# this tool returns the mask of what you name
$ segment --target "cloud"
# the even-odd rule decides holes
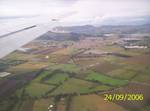
[[[71,8],[75,10],[78,12],[78,13],[65,19],[64,22],[68,22],[69,25],[72,22],[70,21],[74,21],[73,25],[74,24],[83,24],[87,22],[92,24],[99,23],[112,19],[122,18],[132,18],[139,17],[143,16],[148,15],[150,14],[150,1],[146,0],[80,0]]]
[[[113,19],[124,17],[125,18],[134,18],[149,15],[150,13],[150,1],[148,0],[1,0],[0,3],[0,16],[30,16],[37,15],[42,16],[46,18],[60,18],[61,20],[59,23],[62,25],[67,24],[65,25],[84,24],[92,24],[101,23],[108,20]]]

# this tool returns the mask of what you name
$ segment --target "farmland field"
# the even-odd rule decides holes
[[[73,98],[71,104],[70,110],[73,111],[90,111],[94,110],[94,111],[98,110],[97,111],[101,110],[104,111],[116,111],[117,108],[117,111],[129,111],[125,109],[118,105],[111,102],[109,102],[103,101],[105,100],[101,97],[96,95],[87,95],[85,96],[78,96]]]
[[[65,81],[65,80],[69,78],[70,77],[66,74],[60,74],[62,73],[58,74],[57,73],[54,75],[49,79],[45,81],[45,83],[54,84],[60,84]]]
[[[93,84],[95,83],[93,83],[86,81],[72,78],[70,79],[69,80],[65,82],[55,90],[51,93],[49,94],[52,95],[67,94],[80,93],[85,92],[90,88],[95,85]]]
[[[104,28],[101,33],[98,31],[100,27],[93,31],[86,31],[87,29],[94,30],[95,27],[87,26],[81,27],[83,26],[75,27],[74,26],[68,31],[52,32],[50,31],[20,48],[25,50],[19,49],[0,59],[0,75],[6,74],[6,76],[0,76],[0,111],[150,111],[150,73],[150,38],[150,34],[144,33],[140,34],[136,32],[129,34],[124,29],[125,33],[120,31],[123,26],[115,29],[110,33],[106,33]],[[105,100],[105,94],[111,95],[109,97],[116,98],[113,95],[121,94],[126,95],[130,94],[134,95],[143,94],[143,100],[111,100]],[[75,29],[75,33],[69,31]],[[147,45],[142,47],[141,44]],[[140,47],[136,45],[140,43]],[[83,34],[79,31],[85,32]],[[115,30],[118,30],[116,34]]]
[[[85,78],[88,80],[101,82],[101,83],[110,85],[115,86],[125,85],[129,82],[128,81],[122,80],[117,79],[106,76],[105,75],[93,72],[90,73],[92,74],[90,74]]]
[[[33,107],[33,111],[47,111],[47,109],[49,105],[53,105],[54,103],[53,98],[49,98],[47,99],[40,99],[35,101]]]
[[[25,89],[25,94],[29,96],[30,97],[38,97],[36,98],[43,96],[55,86],[45,85],[47,84],[34,83],[30,83]]]

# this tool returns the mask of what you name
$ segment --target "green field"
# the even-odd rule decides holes
[[[126,80],[122,80],[114,78],[112,78],[108,76],[98,73],[94,72],[90,72],[90,74],[84,79],[88,80],[95,81],[105,84],[107,84],[113,86],[117,86],[126,85],[128,82]]]
[[[45,82],[45,83],[52,84],[57,84],[55,85],[63,83],[65,80],[69,78],[68,74],[63,73],[65,74],[61,73],[55,73],[57,74],[53,74],[52,77],[48,78]]]
[[[78,73],[80,70],[80,68],[73,64],[51,64],[49,67],[49,69],[54,70],[61,70],[65,72],[74,73]]]
[[[71,102],[70,111],[129,111],[120,106],[112,102],[106,101],[104,101],[104,98],[100,96],[92,94],[92,95],[75,96],[73,97]]]
[[[0,72],[5,72],[12,73],[8,76],[0,78],[0,111],[150,111],[150,94],[150,51],[150,47],[144,48],[143,49],[139,48],[127,48],[124,46],[129,46],[135,44],[145,44],[145,42],[149,46],[148,41],[141,43],[128,42],[128,39],[142,39],[145,35],[137,35],[119,32],[119,34],[111,32],[113,33],[96,35],[84,34],[80,37],[78,41],[69,41],[64,39],[63,41],[55,40],[55,36],[53,41],[51,39],[51,35],[45,35],[46,39],[36,39],[21,48],[25,48],[30,49],[25,51],[17,50],[5,57],[0,60]],[[143,94],[144,98],[142,101],[131,101],[127,100],[123,101],[117,101],[118,98],[112,95],[121,94],[126,94],[124,95],[133,94],[139,94]],[[105,100],[105,94],[111,95],[115,98],[113,101]],[[74,33],[76,37],[80,33]],[[115,30],[120,30],[120,28],[116,28]],[[57,33],[60,34],[66,34],[64,33]],[[68,30],[67,33],[71,33]],[[127,38],[125,37],[127,34]]]
[[[96,86],[90,89],[90,92],[99,91],[106,91],[112,89],[112,87],[111,86],[103,85],[100,85]]]
[[[95,85],[95,83],[90,82],[78,79],[72,78],[70,79],[69,80],[65,82],[61,85],[55,90],[51,93],[48,95],[53,95],[66,94],[81,93],[85,92],[83,93],[85,93],[89,90],[91,90],[89,89]]]
[[[40,83],[30,83],[25,89],[25,94],[29,96],[30,97],[35,97],[39,98],[43,96],[45,96],[45,94],[49,91],[55,87],[51,85],[48,85]]]
[[[143,73],[139,74],[132,79],[132,81],[140,82],[144,83],[148,83],[149,85],[150,81],[150,74],[141,74]]]
[[[134,76],[138,73],[137,72],[133,70],[122,68],[118,69],[112,71],[108,73],[109,76],[114,77],[121,79],[129,80]]]
[[[51,74],[52,72],[48,70],[49,71],[45,71],[41,73],[39,73],[41,74],[37,76],[33,81],[34,82],[41,82],[43,78]]]

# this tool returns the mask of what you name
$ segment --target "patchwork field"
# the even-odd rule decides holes
[[[30,83],[25,89],[25,95],[30,97],[34,97],[32,98],[37,97],[38,98],[39,96],[39,98],[43,96],[49,91],[55,87],[53,86],[52,86],[44,84],[38,83]]]
[[[59,95],[63,94],[61,95],[66,94],[73,94],[76,93],[74,94],[83,93],[85,92],[86,94],[86,91],[88,91],[88,89],[95,85],[94,83],[78,79],[70,78],[69,80],[65,82],[55,90],[51,93],[49,94],[52,95]]]
[[[144,99],[141,101],[114,101],[115,103],[119,105],[132,111],[133,110],[140,111],[145,109],[146,111],[150,110],[149,109],[150,102],[149,104],[150,97],[149,92],[150,94],[150,86],[148,84],[136,83],[130,83],[129,85],[118,89],[111,92],[110,94],[117,94],[115,93],[122,94],[136,94],[134,93],[138,94],[142,94],[144,95]],[[101,93],[100,95],[102,95]]]
[[[46,80],[45,83],[52,84],[57,84],[55,85],[60,84],[61,84],[70,77],[66,74],[60,73],[61,74],[57,73],[56,74]]]
[[[76,40],[56,40],[57,37],[52,40],[47,38],[50,36],[46,36],[46,40],[38,39],[31,42],[21,48],[30,50],[24,51],[18,50],[1,59],[0,60],[0,73],[11,73],[4,77],[0,77],[0,111],[150,111],[149,103],[150,99],[149,93],[150,79],[150,51],[149,47],[146,49],[128,49],[124,47],[127,45],[137,44],[124,40],[126,35],[114,34],[108,36],[100,35],[95,35],[94,37],[88,36],[83,35]],[[104,100],[104,94],[144,94],[144,101],[108,101]],[[141,41],[144,39],[143,35]],[[133,36],[129,34],[128,36]]]
[[[117,111],[129,111],[120,106],[116,104],[111,102],[105,101],[104,100],[102,97],[95,95],[87,95],[85,96],[79,96],[73,97],[70,108],[70,111],[94,111],[92,110],[97,111],[102,111],[100,110],[105,111],[116,111],[117,108]]]
[[[121,80],[113,78],[112,78],[103,74],[96,73],[94,72],[90,72],[90,73],[86,78],[87,80],[96,81],[101,83],[106,84],[113,86],[118,86],[125,85],[129,82],[125,80]]]
[[[54,105],[54,101],[53,98],[48,98],[46,99],[40,99],[35,101],[33,107],[33,111],[47,111],[49,106],[52,105]]]

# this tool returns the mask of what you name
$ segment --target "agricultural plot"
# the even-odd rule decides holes
[[[14,66],[25,63],[26,62],[28,61],[22,60],[15,60],[7,59],[3,59],[1,60],[0,61],[0,71],[2,71],[8,69],[10,67]]]
[[[56,100],[56,111],[69,111],[69,107],[72,97],[70,96],[66,96],[68,97],[61,97],[61,98]]]
[[[109,76],[121,79],[128,80],[132,79],[135,75],[136,77],[137,72],[136,71],[123,68],[119,68],[121,69],[117,69],[112,71],[108,73]]]
[[[114,86],[120,86],[125,85],[129,82],[125,80],[121,80],[114,78],[112,78],[108,76],[94,72],[92,72],[84,79],[88,80],[100,82],[100,83],[109,85]]]
[[[2,101],[0,101],[0,111],[7,111],[12,110],[12,106],[13,108],[16,102],[16,100],[8,98],[9,99],[6,99]]]
[[[38,70],[47,66],[49,64],[42,62],[44,63],[38,62],[35,63],[29,62],[22,64],[12,67],[8,68],[7,71],[15,74],[19,73],[23,73],[32,72]]]
[[[77,66],[73,64],[50,64],[49,67],[50,70],[59,70],[70,73],[78,73],[80,70],[81,69]]]
[[[26,100],[21,102],[20,100],[20,103],[16,104],[15,109],[14,107],[13,111],[32,111],[33,106],[34,102],[34,100]]]
[[[41,82],[43,78],[52,74],[52,71],[48,70],[46,71],[44,71],[38,75],[34,80],[33,78],[33,82]]]
[[[131,58],[130,57],[127,61],[127,63],[135,65],[139,65],[144,66],[148,65],[149,67],[150,63],[150,60],[149,62],[150,55],[146,55],[140,54],[142,55],[135,56]]]
[[[148,65],[144,66],[143,65],[139,65],[129,64],[125,63],[123,67],[115,70],[113,70],[107,73],[107,75],[111,76],[112,77],[118,78],[126,80],[134,80],[135,77],[136,79],[139,75],[139,77],[142,76],[144,77],[141,77],[141,83],[143,81],[144,82],[145,80],[145,83],[148,79],[149,77],[148,76],[149,76],[150,69]],[[147,79],[146,77],[147,77],[148,77]]]
[[[73,60],[75,61],[73,62],[83,68],[90,68],[90,69],[94,66],[98,65],[100,63],[105,61],[100,58],[74,58]]]
[[[33,97],[37,98],[41,98],[39,97],[45,96],[45,94],[49,91],[55,87],[51,85],[48,85],[40,83],[30,83],[25,89],[25,95],[30,96],[28,97],[35,98]]]
[[[33,111],[47,111],[49,106],[52,105],[54,106],[54,102],[53,98],[48,98],[46,99],[40,99],[35,101],[33,107]]]
[[[15,94],[17,97],[17,98],[21,99],[23,96],[23,94],[25,90],[26,89],[23,88],[16,90]]]
[[[5,57],[0,62],[0,73],[5,72],[11,73],[10,75],[2,78],[0,78],[0,111],[150,111],[149,103],[150,99],[149,93],[150,77],[150,63],[149,59],[150,57],[150,53],[149,48],[145,49],[126,49],[123,47],[126,42],[123,41],[124,37],[123,38],[118,35],[113,34],[109,37],[82,37],[77,41],[71,41],[37,40],[33,41],[24,47],[31,49],[28,52],[16,51]],[[144,101],[104,101],[104,94],[119,94],[138,94],[140,93],[144,95]]]
[[[102,91],[107,91],[112,89],[113,87],[106,85],[97,85],[97,86],[90,88],[89,92],[93,92]]]
[[[48,54],[46,55],[50,57],[45,61],[47,61],[51,63],[55,63],[64,64],[68,63],[69,59],[70,61],[70,56],[68,55],[64,55],[52,54]],[[40,58],[45,58],[45,54],[44,56],[40,56]]]
[[[143,73],[139,74],[132,79],[132,81],[134,81],[144,83],[148,83],[149,85],[150,81],[150,74],[141,74]]]
[[[69,78],[68,74],[63,73],[65,74],[61,73],[55,73],[57,74],[53,74],[52,77],[49,78],[45,81],[43,82],[50,84],[57,84],[55,85],[61,84],[66,80]]]
[[[55,111],[66,111],[66,106],[64,102],[65,101],[60,101],[59,103],[58,101],[57,110]]]
[[[105,62],[102,62],[92,67],[91,69],[95,71],[95,72],[106,73],[107,73],[116,69],[121,68],[121,66],[117,64],[112,63],[107,61],[103,61]]]
[[[18,60],[28,60],[26,61],[31,60],[37,56],[38,55],[34,55],[22,52],[16,51],[12,53],[5,57],[3,58],[7,60],[11,59],[9,60],[15,60],[13,59]]]
[[[85,93],[89,90],[90,92],[90,88],[94,86],[96,84],[94,83],[78,79],[72,78],[70,79],[69,80],[65,82],[61,85],[55,90],[51,93],[48,95],[56,95],[71,94],[76,94]]]
[[[99,110],[106,111],[116,111],[117,108],[117,111],[129,111],[120,106],[114,103],[106,101],[104,101],[103,97],[102,97],[95,95],[85,95],[83,96],[79,96],[73,97],[70,108],[70,111],[101,111]]]
[[[72,48],[64,48],[59,50],[58,50],[52,53],[52,54],[57,55],[68,55],[72,54],[73,50]]]
[[[123,107],[132,111],[137,110],[137,111],[141,111],[146,110],[144,111],[149,111],[150,102],[149,104],[150,97],[149,92],[150,94],[150,86],[146,84],[143,84],[139,82],[137,83],[131,83],[126,86],[112,91],[110,94],[117,94],[115,93],[122,94],[143,94],[144,98],[142,101],[115,101],[113,102]],[[100,96],[103,94],[99,94]]]

